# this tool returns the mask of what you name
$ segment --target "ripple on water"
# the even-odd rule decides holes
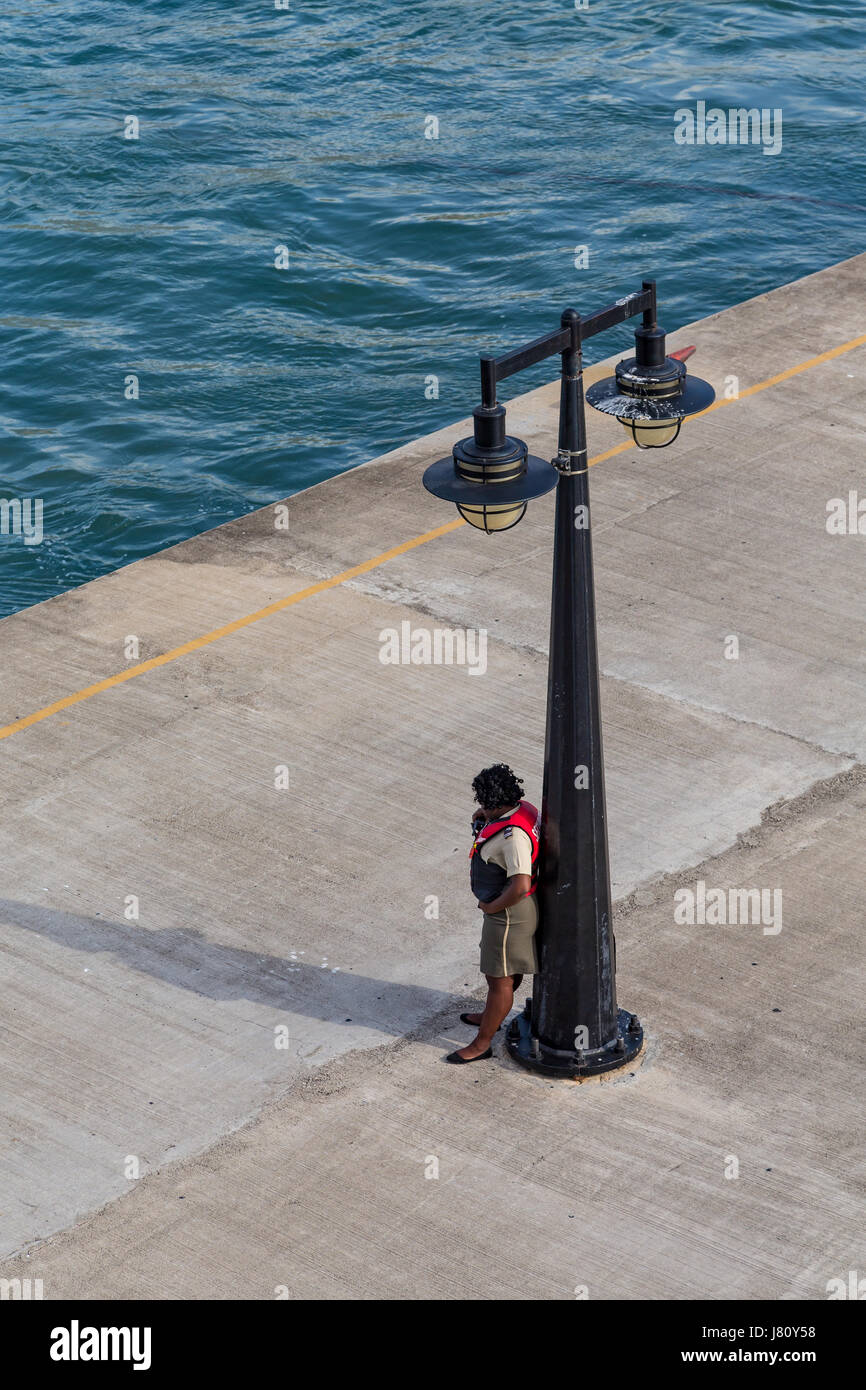
[[[861,136],[866,10],[833,0],[745,0],[694,7],[657,0],[610,0],[577,13],[561,0],[483,7],[466,0],[366,0],[362,6],[294,5],[290,11],[167,0],[129,10],[108,0],[16,5],[0,22],[4,53],[3,304],[5,494],[44,498],[45,539],[40,547],[1,537],[2,613],[33,602],[303,487],[467,414],[474,401],[478,354],[542,333],[567,301],[591,309],[652,273],[659,281],[667,327],[690,321],[862,250],[866,158]],[[702,98],[710,104],[781,107],[783,153],[766,158],[757,147],[675,147],[673,112]],[[628,344],[619,330],[592,345],[596,358]],[[552,375],[542,366],[511,384],[516,394]],[[122,138],[127,115],[139,117],[140,139]],[[589,268],[575,270],[574,247],[589,246]],[[273,268],[278,245],[289,248],[288,270]],[[429,374],[439,377],[439,399],[424,396]],[[424,138],[429,116],[439,119],[438,140]],[[126,399],[130,377],[138,378],[139,399]]]

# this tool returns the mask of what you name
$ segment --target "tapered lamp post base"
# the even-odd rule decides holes
[[[607,1047],[591,1050],[560,1051],[548,1047],[532,1034],[531,999],[527,999],[523,1013],[511,1021],[506,1034],[506,1046],[511,1056],[524,1067],[546,1076],[564,1079],[578,1079],[613,1071],[628,1065],[637,1057],[643,1047],[644,1037],[643,1030],[636,1016],[625,1010],[619,1010],[617,1035]]]

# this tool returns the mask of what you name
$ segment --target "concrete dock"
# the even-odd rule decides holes
[[[517,1069],[497,1043],[495,1060],[458,1070],[440,1060],[471,1037],[457,1015],[480,996],[479,919],[466,879],[471,776],[490,761],[507,761],[541,799],[553,498],[534,503],[514,531],[487,538],[422,490],[421,471],[470,428],[466,420],[299,494],[0,622],[2,827],[0,1123],[0,1278],[42,1278],[45,1298],[288,1299],[826,1299],[827,1281],[866,1269],[863,1209],[863,1044],[866,761],[866,500],[860,534],[855,492],[866,498],[866,254],[669,334],[669,350],[695,343],[693,369],[715,385],[718,402],[665,451],[638,452],[616,422],[589,410],[595,565],[620,1004],[640,1014],[649,1042],[633,1071],[600,1082],[553,1084]],[[674,893],[698,885],[781,891],[781,927],[678,922]],[[484,659],[462,664],[385,664],[387,633],[486,632]],[[555,451],[557,381],[511,401],[507,427],[547,458]],[[831,499],[842,499],[851,528],[827,530]],[[475,404],[476,378],[463,382],[461,407]]]

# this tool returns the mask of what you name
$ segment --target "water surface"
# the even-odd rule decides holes
[[[0,613],[26,606],[341,471],[469,413],[476,398],[478,353],[501,350],[551,329],[566,303],[588,312],[655,276],[670,329],[862,251],[866,186],[861,93],[866,75],[866,7],[815,0],[707,0],[696,6],[665,0],[594,0],[579,13],[564,0],[509,4],[446,0],[367,0],[355,5],[293,0],[287,12],[264,0],[15,0],[0,19],[4,96],[2,121],[2,497],[44,499],[44,540],[0,537]],[[674,111],[698,102],[783,110],[783,150],[767,157],[758,146],[676,146]],[[506,398],[551,377],[549,363],[507,383]],[[622,327],[591,344],[595,359],[628,344]],[[139,139],[123,138],[129,115],[139,120]],[[289,269],[274,268],[277,246],[288,248]],[[576,246],[588,246],[589,266],[574,267]],[[138,377],[139,399],[125,398],[128,377]]]

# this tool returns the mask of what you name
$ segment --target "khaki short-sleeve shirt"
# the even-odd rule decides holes
[[[528,832],[516,825],[509,825],[482,845],[480,851],[483,860],[504,869],[509,878],[518,874],[532,876],[532,842]]]

